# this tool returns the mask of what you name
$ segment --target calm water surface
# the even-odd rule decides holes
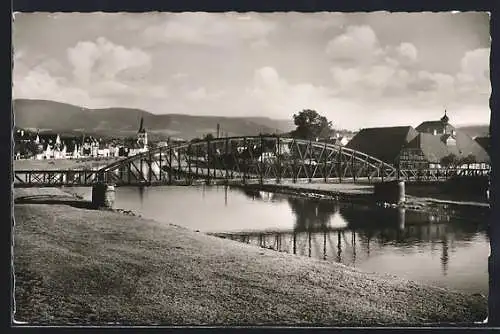
[[[135,211],[145,217],[168,223],[172,223],[203,232],[224,233],[229,238],[286,252],[338,262],[368,271],[393,274],[410,279],[469,292],[488,294],[487,258],[489,254],[489,242],[486,232],[487,213],[484,208],[448,208],[445,213],[433,214],[404,210],[379,208],[292,197],[284,195],[213,186],[185,187],[168,186],[147,188],[125,187],[117,188],[115,207]],[[80,193],[90,198],[90,189],[79,189]]]

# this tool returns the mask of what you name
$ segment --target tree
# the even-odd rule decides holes
[[[205,135],[203,139],[203,140],[207,141],[205,140],[214,140],[215,138],[213,134],[209,133]]]
[[[133,137],[127,137],[125,138],[124,139],[124,146],[128,148],[131,148],[135,146],[137,142],[137,138]]]
[[[476,158],[473,154],[469,154],[469,155],[465,157],[460,160],[460,165],[467,165],[469,169],[469,165],[472,164],[476,163]]]
[[[452,153],[448,155],[443,157],[440,161],[440,164],[445,167],[447,168],[452,167],[456,167],[460,162],[458,158],[455,154]]]
[[[315,140],[318,138],[328,138],[331,134],[333,132],[332,127],[332,123],[325,117],[317,113],[317,111],[309,109],[305,109],[297,114],[293,114],[294,124],[296,125],[296,129],[291,132],[291,136],[298,139]]]

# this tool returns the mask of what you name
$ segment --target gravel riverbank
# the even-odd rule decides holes
[[[14,319],[32,324],[111,324],[218,325],[327,325],[331,326],[416,325],[443,323],[472,323],[486,318],[487,302],[483,296],[465,294],[440,288],[422,285],[395,277],[366,273],[346,266],[269,250],[188,230],[180,227],[117,212],[90,210],[87,203],[57,189],[16,189],[14,248],[16,314]]]

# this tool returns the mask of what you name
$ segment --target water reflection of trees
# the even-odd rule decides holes
[[[339,212],[339,205],[337,202],[331,201],[307,199],[308,198],[289,197],[288,202],[296,218],[294,231],[325,230],[329,228],[331,219],[334,214]]]
[[[354,231],[364,240],[375,240],[380,244],[391,244],[404,246],[411,245],[424,241],[440,241],[444,236],[448,236],[453,240],[470,241],[479,233],[485,233],[489,213],[487,209],[478,207],[462,207],[458,206],[429,212],[398,209],[391,209],[368,205],[341,203],[334,201],[299,197],[247,188],[237,188],[252,200],[279,202],[286,200],[295,216],[295,222],[294,231],[298,232],[305,231],[313,231],[336,230],[342,229]],[[339,220],[344,222],[345,226],[331,226],[333,215],[337,215]]]
[[[449,263],[458,240],[461,247],[469,247],[467,242],[473,239],[479,234],[485,234],[488,213],[485,209],[477,208],[455,207],[429,212],[387,208],[356,204],[343,203],[327,200],[314,199],[274,194],[273,199],[286,200],[295,216],[295,225],[293,230],[272,232],[268,231],[232,234],[231,238],[260,246],[294,254],[325,259],[329,259],[351,265],[377,254],[382,247],[393,247],[404,253],[412,253],[423,247],[431,253],[438,252],[443,275],[447,274]],[[270,197],[269,193],[259,192],[258,190],[242,189],[249,198],[266,201]],[[342,221],[344,225],[333,224],[331,223]]]

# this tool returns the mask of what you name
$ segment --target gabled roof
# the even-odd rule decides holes
[[[476,141],[472,139],[469,135],[460,131],[457,131],[455,136],[456,140],[456,146],[459,152],[459,157],[465,157],[469,155],[473,155],[475,157],[477,162],[483,162],[490,163],[490,158],[488,152]]]
[[[424,133],[420,133],[404,147],[406,148],[416,148],[421,150],[425,157],[427,161],[435,163],[439,163],[442,158],[450,154],[449,150],[445,144],[440,140],[440,138],[431,134]]]
[[[443,121],[439,120],[437,121],[427,121],[423,122],[415,128],[418,132],[431,133],[435,130],[435,129],[441,131],[445,127],[447,132],[451,132],[451,130],[455,130],[455,129],[452,125],[448,123],[444,123]]]
[[[417,131],[411,126],[401,126],[397,127],[390,127],[368,128],[363,129],[356,134],[348,143],[346,147],[356,150],[377,158],[387,163],[394,163],[404,145],[413,139],[418,135]]]
[[[487,151],[489,150],[490,138],[488,137],[476,137],[474,140],[482,147]]]
[[[487,151],[480,145],[466,134],[458,131],[453,138],[455,139],[457,145],[446,145],[443,139],[449,138],[449,135],[442,136],[440,137],[425,133],[421,133],[404,147],[410,148],[420,148],[428,161],[438,163],[445,155],[453,154],[460,158],[464,158],[469,155],[473,155],[477,162],[482,162],[489,163],[490,160]]]

